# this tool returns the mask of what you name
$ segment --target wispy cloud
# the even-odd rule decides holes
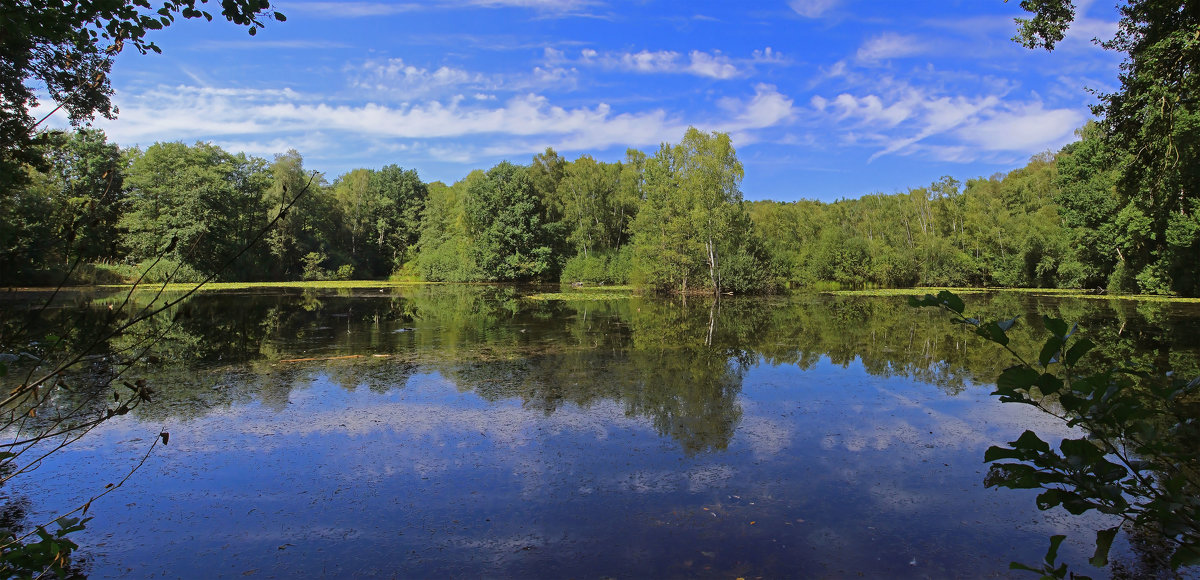
[[[432,70],[405,63],[401,57],[379,61],[374,60],[348,67],[352,85],[356,88],[379,93],[390,93],[402,98],[414,98],[473,90],[487,90],[491,84],[484,75],[467,71],[462,69],[443,66]]]
[[[482,158],[536,152],[550,145],[564,151],[597,151],[615,147],[641,147],[679,138],[688,125],[743,134],[750,141],[755,131],[789,123],[794,114],[793,101],[771,85],[759,84],[751,97],[720,99],[715,109],[686,116],[659,108],[629,112],[617,111],[604,102],[593,106],[564,107],[544,96],[528,92],[505,100],[460,96],[392,106],[375,103],[341,105],[289,90],[251,90],[186,86],[162,87],[141,95],[121,99],[121,119],[101,124],[116,142],[145,145],[158,140],[208,140],[262,155],[300,146],[312,156],[343,155],[348,143],[405,149],[444,161],[463,163]],[[435,76],[436,72],[425,71],[417,76]],[[447,77],[459,75],[451,70]]]
[[[886,32],[867,40],[857,51],[855,58],[858,62],[865,64],[873,64],[884,61],[908,57],[921,54],[928,50],[928,45],[917,36],[899,34],[890,32]]]
[[[647,74],[686,74],[719,79],[728,79],[739,75],[739,70],[728,58],[718,53],[711,53],[695,50],[686,55],[673,51],[651,51],[645,50],[634,53],[601,53],[591,49],[585,49],[580,53],[579,64],[585,66],[597,66],[608,69]]]
[[[316,149],[341,146],[335,138],[323,145],[303,136],[319,133],[331,136],[373,139],[434,140],[469,137],[480,139],[482,144],[470,148],[482,153],[492,151],[514,137],[545,136],[576,144],[576,148],[604,148],[616,145],[649,145],[687,125],[661,109],[622,114],[603,103],[590,107],[563,108],[536,94],[521,95],[500,103],[462,97],[395,106],[368,103],[364,105],[338,105],[305,98],[292,91],[250,91],[179,86],[161,88],[136,97],[122,99],[120,120],[101,123],[115,141],[130,144],[176,139],[210,139],[220,143],[258,142],[258,135],[278,135],[270,143],[305,141]]]
[[[442,97],[474,92],[480,94],[500,91],[509,93],[550,89],[561,91],[573,89],[577,83],[577,71],[573,68],[558,66],[536,66],[529,72],[510,74],[486,74],[448,66],[443,66],[433,69],[412,65],[399,58],[380,60],[371,60],[345,67],[351,86],[379,97],[385,97],[390,100],[407,100],[434,97]]]
[[[1018,100],[999,94],[965,95],[943,94],[932,88],[913,86],[903,82],[886,81],[881,83],[887,91],[858,95],[842,93],[831,99],[819,96],[813,97],[810,103],[820,122],[841,128],[843,144],[873,148],[872,160],[888,155],[922,155],[944,161],[967,162],[998,152],[1026,155],[1065,144],[1073,139],[1073,131],[1085,121],[1086,115],[1076,108],[1046,108],[1040,99]]]
[[[684,74],[707,78],[724,80],[747,76],[753,72],[755,65],[775,65],[788,64],[783,55],[769,46],[762,50],[755,50],[749,59],[734,59],[718,51],[709,52],[693,50],[685,54],[671,50],[628,52],[600,52],[593,49],[581,49],[578,59],[572,60],[562,51],[550,47],[545,50],[545,62],[549,64],[570,64],[582,67],[597,67],[605,69],[644,74]]]
[[[298,2],[292,3],[287,7],[289,11],[311,14],[329,18],[359,18],[385,16],[426,9],[430,6],[418,3],[390,2]]]
[[[425,10],[475,8],[523,8],[535,11],[543,15],[587,15],[586,10],[603,4],[593,0],[442,0],[425,2],[377,2],[363,1],[341,2],[296,2],[288,4],[287,10],[330,18],[360,18],[385,16]]]
[[[788,5],[794,12],[806,18],[818,18],[824,15],[838,4],[840,0],[789,0]]]

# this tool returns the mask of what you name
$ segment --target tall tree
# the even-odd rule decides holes
[[[1126,0],[1119,4],[1122,17],[1115,36],[1100,43],[1105,48],[1126,54],[1119,77],[1120,89],[1102,95],[1094,111],[1100,118],[1112,164],[1121,171],[1117,186],[1120,227],[1130,233],[1140,230],[1146,232],[1123,257],[1123,266],[1130,270],[1140,290],[1200,295],[1200,275],[1195,267],[1195,257],[1200,254],[1200,103],[1195,96],[1200,93],[1200,3],[1183,0]],[[1018,40],[1027,47],[1053,50],[1075,18],[1075,8],[1070,0],[1024,0],[1020,5],[1034,17],[1020,20]]]
[[[718,133],[707,134],[690,127],[678,145],[663,144],[654,157],[646,161],[645,178],[645,200],[634,223],[636,264],[644,281],[661,288],[676,287],[686,293],[689,279],[696,274],[696,267],[707,270],[708,286],[714,293],[721,290],[721,262],[725,242],[732,234],[732,227],[742,209],[739,185],[744,173],[728,134]]]
[[[121,225],[127,232],[125,242],[134,260],[156,258],[166,248],[170,248],[165,257],[205,275],[215,273],[244,247],[262,224],[261,199],[269,181],[264,160],[226,152],[216,145],[201,143],[191,146],[175,142],[154,144],[143,152],[134,152],[127,179],[130,210],[122,216]],[[224,273],[226,277],[237,277],[255,270],[244,265],[242,269]]]
[[[118,241],[117,222],[124,208],[124,192],[123,181],[125,161],[119,148],[114,144],[110,144],[102,131],[92,129],[68,133],[59,131],[49,132],[41,137],[43,154],[46,162],[44,172],[54,210],[48,218],[54,221],[54,238],[60,245],[52,259],[62,262],[79,259],[86,262],[114,258],[118,255]]]
[[[397,271],[408,261],[416,257],[415,249],[421,230],[421,216],[429,196],[428,188],[420,179],[416,171],[412,169],[406,170],[393,164],[372,173],[369,186],[372,198],[376,200],[373,213],[374,243],[378,253],[383,259],[385,270],[376,272],[385,275]]]
[[[568,230],[568,240],[579,254],[587,257],[590,252],[612,249],[618,244],[623,226],[622,215],[614,206],[618,203],[619,179],[621,167],[617,164],[598,163],[591,156],[585,155],[566,165],[563,178],[559,183],[557,196],[563,208],[563,218]]]
[[[542,279],[551,278],[557,274],[558,266],[543,218],[542,207],[526,168],[502,161],[486,173],[483,179],[472,182],[468,188],[465,209],[468,227],[473,243],[472,249],[477,263],[486,278],[500,281]]]
[[[359,168],[351,171],[337,178],[332,185],[333,195],[340,209],[344,226],[349,236],[349,249],[351,258],[360,263],[359,245],[373,225],[371,218],[375,210],[376,201],[370,193],[371,170]]]
[[[307,193],[292,206],[268,235],[266,241],[272,260],[270,271],[272,279],[296,279],[302,274],[304,257],[313,252],[328,259],[341,218],[338,206],[328,191],[327,184],[322,175],[311,176],[305,172],[302,155],[294,149],[276,156],[269,169],[272,178],[270,186],[262,194],[268,222],[285,210],[286,204],[307,187]],[[345,257],[339,257],[338,264],[346,264]]]
[[[421,230],[418,245],[417,268],[422,278],[432,281],[467,282],[481,280],[483,276],[475,261],[468,224],[466,205],[467,192],[474,184],[485,179],[484,171],[475,170],[462,180],[451,186],[436,182],[429,185],[427,202],[422,213]]]

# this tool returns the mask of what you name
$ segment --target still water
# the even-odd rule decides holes
[[[262,289],[203,293],[151,326],[115,339],[107,348],[117,354],[151,334],[161,338],[130,372],[157,390],[154,403],[109,423],[2,490],[28,504],[30,521],[79,504],[129,472],[162,429],[171,437],[122,488],[91,505],[89,529],[77,535],[91,577],[408,577],[686,578],[1007,577],[1009,561],[1040,562],[1051,534],[1068,534],[1061,556],[1078,572],[1109,575],[1086,566],[1094,531],[1109,520],[1036,510],[1033,492],[984,488],[984,450],[1031,429],[1054,441],[1070,432],[1034,409],[990,399],[990,383],[1010,362],[1002,353],[949,323],[942,313],[907,308],[903,298],[804,296],[765,299],[671,300],[644,298],[548,300],[529,289],[477,286],[409,286],[347,290]],[[970,310],[990,318],[1022,314],[1016,342],[1031,350],[1041,312],[1077,321],[1098,345],[1094,365],[1118,361],[1194,375],[1198,370],[1197,306],[1073,299],[1001,293],[967,296]],[[101,313],[119,297],[68,294],[43,323],[67,320],[86,330],[77,308]],[[1114,553],[1135,569],[1137,553],[1120,545]],[[23,309],[33,298],[12,294],[7,308]]]

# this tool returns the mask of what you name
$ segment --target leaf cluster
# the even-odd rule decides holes
[[[1075,516],[1092,510],[1119,517],[1130,526],[1158,530],[1174,546],[1170,564],[1175,568],[1200,564],[1200,461],[1194,453],[1200,446],[1200,424],[1195,413],[1200,394],[1200,379],[1185,382],[1171,376],[1158,376],[1117,367],[1098,372],[1082,372],[1079,362],[1096,344],[1077,335],[1078,326],[1047,315],[1041,320],[1048,335],[1033,359],[1024,357],[1013,348],[1007,332],[1017,323],[1017,318],[989,322],[966,316],[964,301],[950,291],[909,299],[913,307],[939,307],[951,313],[952,322],[970,327],[975,334],[1006,349],[1019,362],[1000,373],[993,394],[1002,401],[1030,405],[1085,433],[1080,437],[1063,439],[1056,449],[1030,430],[1005,446],[992,446],[985,452],[985,462],[991,463],[984,484],[1017,489],[1041,489],[1036,505],[1044,511],[1060,505]],[[1095,552],[1090,561],[1095,566],[1105,566],[1111,544],[1120,526],[1097,531]],[[1061,578],[1066,566],[1035,569],[1020,564],[1021,569],[1038,571]],[[1052,542],[1046,565],[1052,565],[1059,540]]]
[[[29,0],[0,0],[0,167],[0,186],[18,183],[24,174],[20,169],[23,164],[36,164],[40,161],[34,147],[37,127],[44,119],[36,120],[28,113],[37,105],[39,88],[44,90],[75,125],[84,124],[96,115],[114,119],[119,110],[110,102],[113,92],[109,77],[114,57],[128,45],[143,54],[162,51],[149,37],[150,32],[170,26],[179,16],[185,19],[204,18],[211,21],[215,12],[234,24],[247,27],[252,36],[270,19],[285,21],[284,14],[270,11],[269,0],[221,0],[219,10],[207,11],[208,0]]]

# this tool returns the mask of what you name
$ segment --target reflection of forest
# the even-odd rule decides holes
[[[282,408],[292,392],[322,374],[349,390],[364,385],[379,392],[402,387],[413,373],[436,372],[487,400],[520,399],[525,407],[552,413],[564,404],[584,406],[603,400],[619,401],[630,415],[647,417],[661,434],[673,437],[690,453],[726,447],[742,414],[737,398],[745,371],[758,362],[812,367],[824,357],[838,366],[860,362],[869,374],[907,377],[934,384],[952,396],[970,383],[989,383],[1011,362],[1000,350],[947,323],[944,314],[907,308],[902,297],[877,298],[804,295],[782,298],[744,298],[669,300],[643,298],[609,301],[540,301],[523,298],[519,288],[483,286],[416,286],[385,290],[330,290],[270,289],[200,294],[165,317],[109,342],[105,365],[136,356],[149,338],[162,337],[130,372],[148,379],[158,392],[157,403],[137,410],[143,416],[191,417],[216,407],[251,401]],[[1032,350],[1040,314],[1047,313],[1079,322],[1085,333],[1101,346],[1091,360],[1105,366],[1118,362],[1191,376],[1200,374],[1200,338],[1190,331],[1200,313],[1193,305],[1037,297],[1029,294],[999,293],[968,297],[971,312],[986,319],[1020,315],[1025,323],[1011,333],[1018,349]],[[90,330],[103,326],[111,298],[81,298],[53,311],[40,322],[47,328],[71,328],[64,351],[85,341]]]

